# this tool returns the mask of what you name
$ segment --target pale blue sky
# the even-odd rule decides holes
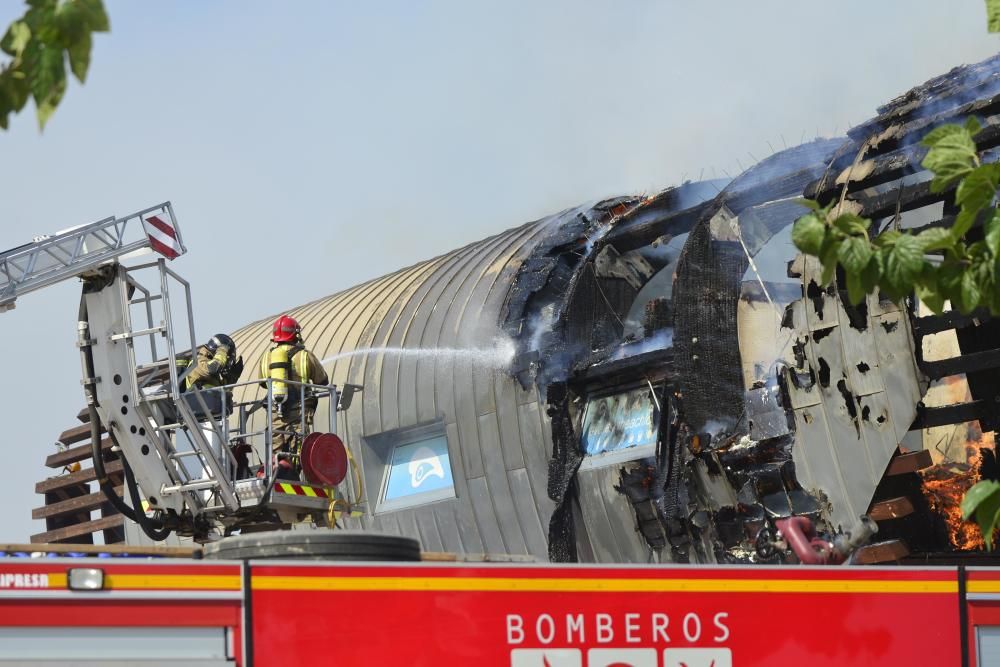
[[[0,248],[12,247],[45,233],[172,199],[190,251],[174,267],[193,283],[199,336],[227,330],[557,210],[602,196],[661,189],[682,179],[735,173],[783,145],[836,133],[871,116],[876,105],[953,66],[982,59],[998,50],[997,37],[987,35],[982,0],[706,3],[683,2],[201,2],[143,3],[107,0],[113,32],[97,36],[87,85],[73,85],[43,135],[30,110],[0,136]],[[5,418],[7,480],[0,488],[0,542],[24,541],[44,525],[30,520],[30,509],[44,503],[32,488],[48,471],[41,463],[83,403],[74,338],[78,285],[71,282],[25,298],[14,312],[0,315],[7,381],[0,408]],[[24,11],[19,0],[0,0],[0,22],[4,25]]]

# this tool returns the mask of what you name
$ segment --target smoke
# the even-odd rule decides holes
[[[722,436],[733,432],[736,426],[735,422],[729,420],[723,421],[715,419],[709,419],[696,431],[702,433],[709,433],[712,437],[713,441]]]
[[[668,327],[656,332],[651,336],[630,344],[620,346],[611,359],[622,359],[628,357],[640,355],[649,352],[657,350],[664,350],[672,346],[673,342],[673,327]]]
[[[556,314],[556,303],[549,303],[542,307],[538,313],[532,315],[528,320],[528,351],[540,351],[542,344],[542,339],[544,335],[552,331],[553,325],[557,322],[558,318]]]

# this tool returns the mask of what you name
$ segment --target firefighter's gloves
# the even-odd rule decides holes
[[[207,364],[208,371],[213,375],[219,374],[220,370],[226,367],[229,360],[229,355],[230,351],[227,345],[220,345],[213,357]]]

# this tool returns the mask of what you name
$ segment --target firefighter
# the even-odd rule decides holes
[[[272,379],[273,416],[272,446],[279,459],[296,458],[301,439],[312,430],[313,419],[318,400],[312,392],[297,385],[288,385],[286,381],[317,385],[328,385],[328,376],[317,357],[304,346],[299,325],[295,319],[287,315],[283,315],[274,322],[271,340],[273,345],[262,355],[259,366],[259,380]],[[300,432],[304,421],[305,430]]]
[[[216,421],[225,418],[232,410],[232,391],[212,390],[225,385],[236,383],[244,367],[242,356],[238,358],[236,344],[228,335],[219,333],[197,348],[193,356],[188,352],[177,356],[176,364],[180,391],[186,394],[182,398],[199,421],[202,433],[216,457],[221,457],[222,447],[216,432]],[[182,464],[192,479],[209,479],[211,475],[201,462],[193,457],[185,457]],[[185,451],[194,447],[190,434],[185,428],[177,433],[178,446]],[[205,502],[212,492],[204,491]],[[196,398],[193,392],[206,391]]]
[[[193,365],[190,355],[179,355],[177,360],[178,378],[181,383],[181,391],[216,387],[235,382],[243,369],[242,359],[237,360],[237,350],[235,342],[227,335],[219,333],[196,350]]]

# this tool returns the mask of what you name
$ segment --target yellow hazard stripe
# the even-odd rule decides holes
[[[122,589],[155,589],[178,590],[240,590],[242,586],[241,575],[156,574],[136,574],[110,573],[105,576],[105,590]],[[48,589],[63,589],[67,587],[67,574],[63,572],[47,572]]]
[[[279,492],[292,495],[303,495],[297,493],[294,486],[299,486],[303,491],[304,495],[308,497],[329,497],[329,493],[325,489],[315,487],[305,484],[299,485],[295,485],[283,483],[279,483],[275,485]]]
[[[1000,580],[968,580],[966,585],[968,593],[977,593],[981,594],[988,593],[1000,594]]]
[[[824,593],[958,593],[957,581],[916,580],[910,581],[880,580],[772,580],[750,579],[618,579],[465,577],[319,577],[258,575],[252,577],[252,588],[261,590],[392,591],[473,591],[570,592],[669,592]]]
[[[242,585],[240,575],[149,574],[108,574],[105,579],[105,587],[109,589],[134,589],[213,590],[240,590]]]

